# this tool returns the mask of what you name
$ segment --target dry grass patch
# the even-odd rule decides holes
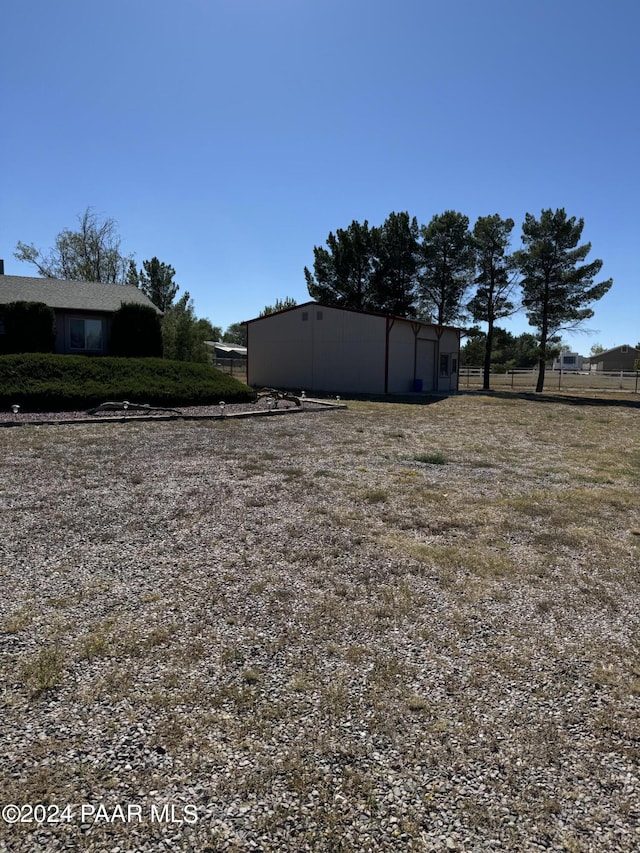
[[[4,802],[28,795],[129,802],[196,800],[202,816],[197,825],[171,827],[172,843],[182,849],[293,851],[400,850],[473,849],[527,850],[540,843],[551,849],[610,849],[631,853],[637,846],[640,599],[637,410],[476,395],[420,405],[353,401],[347,411],[278,419],[7,430],[0,504],[3,595],[0,601],[2,735],[7,767],[0,789]],[[73,825],[66,833],[35,827],[24,849],[60,850],[86,841]],[[96,849],[137,846],[136,836],[125,826],[115,836],[98,827],[90,840]],[[166,827],[142,826],[151,846],[164,843]],[[0,846],[16,847],[12,827],[0,827]]]

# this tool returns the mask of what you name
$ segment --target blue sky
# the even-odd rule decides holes
[[[638,111],[640,5],[634,0],[536,0],[449,0],[166,0],[4,0],[0,72],[3,112],[1,132],[0,251],[8,274],[31,275],[34,269],[12,257],[18,239],[44,249],[88,207],[117,221],[124,252],[134,252],[138,264],[154,255],[175,268],[177,283],[193,297],[196,313],[223,327],[253,317],[278,298],[309,299],[302,268],[313,265],[313,245],[323,245],[329,232],[358,220],[379,226],[390,212],[406,210],[423,224],[446,209],[459,210],[471,219],[494,213],[515,219],[514,248],[519,247],[524,213],[559,207],[585,221],[583,240],[593,243],[590,257],[604,260],[601,278],[614,278],[613,288],[596,306],[590,335],[565,335],[565,342],[586,354],[594,342],[607,347],[640,341],[639,235],[640,149]],[[524,314],[507,324],[515,334],[529,329]]]

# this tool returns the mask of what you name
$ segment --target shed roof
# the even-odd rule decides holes
[[[431,322],[423,319],[404,317],[397,315],[393,315],[378,311],[371,311],[336,305],[329,305],[325,303],[320,303],[312,300],[306,302],[248,320],[244,321],[243,325],[263,320],[310,306],[316,306],[320,308],[381,317],[413,323],[417,323],[423,326],[437,327],[437,324]],[[462,330],[457,327],[449,326],[441,326],[440,329],[450,329],[458,332]]]
[[[125,303],[132,303],[153,307],[158,313],[162,313],[143,292],[134,286],[82,281],[72,281],[47,278],[0,275],[0,305],[18,301],[42,302],[55,309],[112,313],[116,311]]]

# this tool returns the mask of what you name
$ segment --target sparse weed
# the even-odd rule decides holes
[[[414,455],[414,460],[423,464],[436,465],[445,465],[449,462],[442,452],[432,452],[430,453],[426,452],[424,453],[419,453]]]
[[[258,684],[261,680],[261,675],[258,670],[253,668],[249,668],[243,672],[242,676],[245,683],[252,685]]]
[[[422,696],[416,695],[412,695],[407,700],[407,706],[410,711],[415,712],[421,712],[425,710],[429,707],[428,701]]]
[[[33,617],[33,613],[28,607],[24,607],[17,610],[5,619],[1,626],[3,631],[10,634],[14,633],[18,633],[26,628],[31,624]]]
[[[98,633],[93,633],[84,637],[80,643],[79,658],[88,660],[105,657],[109,654],[110,646],[108,637]]]
[[[36,656],[23,664],[22,673],[24,681],[34,698],[56,688],[61,684],[64,672],[65,656],[61,649],[56,646],[42,648]]]

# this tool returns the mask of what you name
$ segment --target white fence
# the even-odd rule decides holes
[[[588,390],[640,392],[640,371],[592,372],[564,371],[547,369],[545,373],[544,390]],[[491,372],[490,377],[490,385],[493,390],[510,389],[524,391],[535,390],[539,373],[534,369],[514,369],[503,373]],[[459,390],[483,388],[483,368],[462,366],[459,369]]]

